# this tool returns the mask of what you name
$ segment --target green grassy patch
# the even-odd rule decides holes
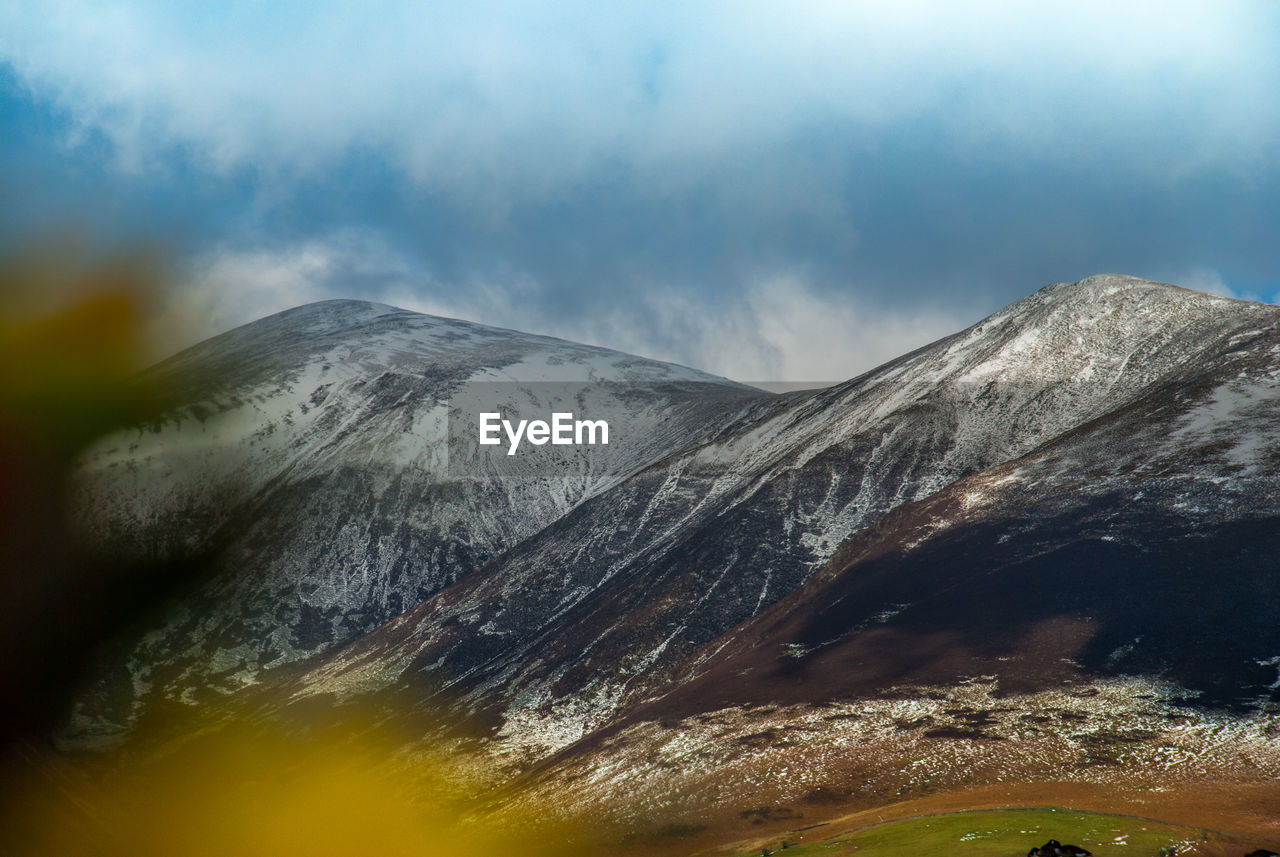
[[[1030,848],[1044,844],[1050,838],[1086,848],[1099,857],[1122,855],[1129,857],[1161,857],[1165,855],[1192,855],[1211,845],[1229,844],[1232,840],[1201,829],[1169,825],[1144,819],[1056,808],[981,810],[916,817],[888,822],[782,848],[783,836],[766,845],[780,857],[918,857],[922,855],[956,855],[960,857],[1024,857]],[[761,854],[758,847],[742,856]]]

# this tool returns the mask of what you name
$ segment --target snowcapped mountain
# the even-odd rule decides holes
[[[659,805],[668,824],[733,820],[743,807],[767,804],[795,827],[834,803],[843,811],[1002,783],[999,801],[1015,801],[1039,782],[1101,786],[1109,807],[1138,790],[1216,789],[1262,817],[1275,817],[1280,758],[1280,538],[1280,308],[1201,302],[1229,328],[1189,327],[1210,336],[1185,342],[1190,359],[1149,383],[1144,393],[1019,457],[954,482],[926,498],[899,507],[846,541],[820,570],[775,605],[715,639],[670,672],[678,678],[536,772],[532,794],[631,825]]]
[[[930,789],[1065,779],[1139,789],[1154,775],[1171,784],[1229,782],[1242,790],[1280,779],[1275,743],[1280,600],[1280,308],[1220,298],[1129,277],[1105,275],[1047,287],[963,331],[830,389],[773,396],[687,370],[584,346],[348,301],[303,307],[223,335],[155,369],[192,392],[162,423],[105,441],[86,461],[84,499],[97,537],[154,552],[200,546],[217,556],[216,575],[119,658],[126,702],[112,706],[110,676],[83,704],[81,727],[126,720],[155,700],[201,701],[200,687],[247,692],[269,707],[318,698],[361,699],[403,718],[447,708],[488,727],[494,763],[536,797],[632,827],[648,819],[695,827],[714,817],[734,825],[763,805],[793,819],[827,804],[876,806]],[[538,447],[522,466],[454,453],[447,428],[459,400],[491,381],[504,410],[525,412],[568,397],[629,428],[633,443],[590,456],[577,448]],[[579,382],[572,396],[537,386]]]
[[[203,342],[152,369],[146,381],[168,391],[177,404],[158,422],[105,439],[85,458],[80,493],[86,531],[104,549],[152,558],[189,553],[211,558],[210,581],[182,599],[123,657],[123,668],[91,707],[97,720],[124,722],[147,693],[191,699],[194,688],[234,689],[252,681],[257,673],[349,642],[456,581],[638,469],[719,431],[774,397],[691,369],[587,346],[357,301],[328,301],[283,312]],[[518,458],[450,458],[451,425],[464,398],[509,414],[582,407],[615,425],[613,443],[592,448],[527,445]],[[550,401],[567,393],[577,398],[567,404]]]
[[[937,494],[959,480],[1020,458],[1097,420],[1195,383],[1230,355],[1242,350],[1265,362],[1280,310],[1109,274],[1046,288],[961,332],[834,388],[791,396],[750,423],[662,460],[591,499],[496,560],[317,665],[292,685],[295,693],[373,694],[403,706],[445,697],[489,721],[500,738],[537,759],[570,745],[649,699],[696,678],[731,638],[721,636],[799,588],[830,561],[838,548],[900,507]],[[1213,410],[1186,430],[1217,432]],[[1098,467],[1112,466],[1112,456],[1100,454]],[[1217,469],[1215,475],[1229,481],[1232,471]]]

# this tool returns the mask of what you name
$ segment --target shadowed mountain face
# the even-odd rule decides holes
[[[841,386],[797,397],[750,425],[670,457],[614,486],[499,558],[320,664],[292,686],[296,693],[376,693],[398,705],[414,704],[438,688],[491,719],[500,736],[539,755],[567,746],[664,693],[676,712],[765,699],[812,675],[797,699],[870,692],[884,683],[993,673],[1011,652],[1027,651],[1019,676],[1028,681],[1066,681],[1099,663],[1144,671],[1172,656],[1160,642],[1179,635],[1158,625],[1188,623],[1187,608],[1161,596],[1131,632],[1121,604],[1154,587],[1168,552],[1195,558],[1185,527],[1194,521],[1202,538],[1229,539],[1237,549],[1266,550],[1274,471],[1262,414],[1273,399],[1277,310],[1122,277],[1106,276],[1047,288],[968,329]],[[1057,471],[1009,481],[1011,498],[995,520],[975,520],[973,540],[951,543],[949,515],[975,505],[960,479],[989,480],[1005,462],[1038,462]],[[894,535],[840,584],[830,581],[836,547],[881,537],[905,515],[922,544],[900,562]],[[1266,667],[1244,664],[1204,693],[1232,699],[1259,693]],[[1114,542],[1089,535],[1088,526],[1131,524]],[[1044,528],[1023,539],[1003,539],[1015,526]],[[1265,565],[1239,579],[1265,588]],[[1246,649],[1265,661],[1265,633]],[[1134,569],[1121,585],[1113,561]],[[1182,576],[1184,595],[1205,584]],[[1194,668],[1206,683],[1216,664]],[[1129,537],[1149,530],[1155,542],[1136,542]],[[1219,625],[1193,625],[1201,639]]]
[[[638,717],[682,717],[732,706],[809,704],[874,697],[906,687],[950,685],[976,677],[996,677],[1003,693],[1025,693],[1086,684],[1095,677],[1154,676],[1187,690],[1187,705],[1248,709],[1280,701],[1280,631],[1272,619],[1280,605],[1280,519],[1272,499],[1278,486],[1273,479],[1244,495],[1215,491],[1216,516],[1182,512],[1186,498],[1133,498],[1144,489],[1118,486],[1084,496],[1041,484],[1032,492],[1012,487],[985,498],[980,514],[964,511],[965,493],[977,478],[894,515],[872,534],[852,541],[818,580],[734,632],[698,677],[636,712]],[[1220,514],[1230,508],[1239,518]]]
[[[1021,458],[956,483],[921,502],[902,507],[844,545],[827,567],[769,611],[716,641],[717,653],[699,676],[656,705],[688,712],[736,704],[790,703],[868,696],[899,685],[945,684],[976,675],[998,676],[1008,690],[1035,690],[1097,676],[1156,675],[1186,689],[1201,705],[1245,707],[1280,701],[1280,627],[1272,620],[1280,606],[1280,334],[1272,326],[1229,338],[1218,353],[1134,401]]]

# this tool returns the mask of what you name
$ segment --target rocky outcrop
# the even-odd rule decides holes
[[[1043,845],[1029,850],[1028,857],[1091,857],[1092,852],[1077,846],[1069,844],[1061,844],[1057,840],[1051,839]]]

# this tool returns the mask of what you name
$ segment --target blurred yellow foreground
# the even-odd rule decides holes
[[[566,831],[545,826],[536,809],[518,817],[505,812],[502,831],[478,820],[480,784],[464,774],[477,762],[460,756],[406,754],[404,736],[391,737],[368,722],[303,730],[233,718],[165,729],[165,736],[94,754],[60,754],[49,742],[97,646],[145,614],[145,594],[175,583],[124,562],[104,563],[76,546],[68,489],[78,453],[97,437],[161,412],[163,396],[138,380],[139,363],[150,350],[143,334],[156,289],[155,269],[135,259],[95,256],[73,246],[51,246],[0,262],[0,695],[0,854],[161,857],[412,855],[567,855]]]

